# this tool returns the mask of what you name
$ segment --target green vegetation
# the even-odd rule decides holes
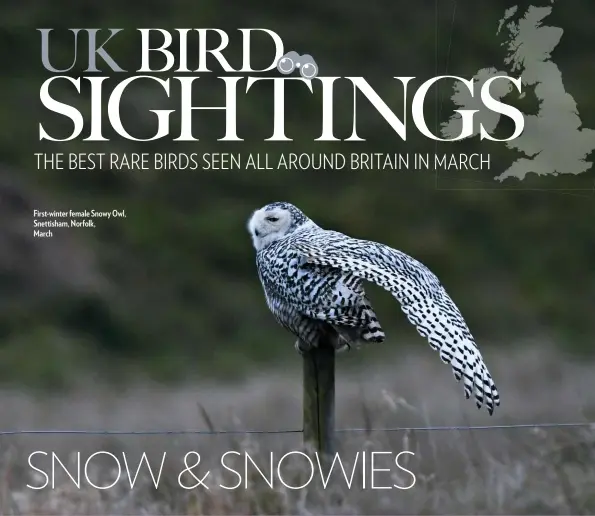
[[[500,184],[491,179],[516,156],[501,145],[473,142],[438,146],[413,134],[405,145],[371,109],[359,114],[358,133],[368,139],[366,143],[314,144],[320,130],[320,100],[297,87],[288,90],[287,133],[296,141],[280,145],[262,142],[272,134],[270,90],[259,86],[239,101],[239,133],[247,138],[241,144],[225,145],[214,141],[222,135],[221,114],[196,115],[201,142],[136,144],[116,140],[100,147],[82,141],[44,146],[37,141],[38,122],[49,118],[38,101],[38,90],[45,76],[39,58],[39,37],[34,27],[104,27],[267,27],[281,34],[287,47],[314,54],[323,74],[364,76],[396,110],[401,101],[391,76],[413,75],[422,80],[435,74],[433,7],[426,3],[380,2],[362,9],[360,3],[276,3],[260,1],[226,7],[211,1],[66,3],[26,2],[0,6],[5,47],[16,50],[3,72],[0,141],[0,161],[4,163],[0,209],[8,225],[0,230],[0,335],[0,369],[3,382],[21,381],[31,385],[60,386],[88,370],[102,370],[117,379],[132,371],[169,381],[193,375],[240,375],[293,354],[292,338],[275,324],[264,303],[245,222],[253,209],[274,200],[290,200],[321,224],[360,237],[379,240],[415,256],[435,271],[460,307],[481,346],[505,346],[525,338],[548,338],[572,355],[593,352],[595,285],[595,208],[592,191],[563,192],[562,188],[593,186],[593,172],[574,178],[532,178]],[[493,170],[478,172],[434,172],[194,171],[36,171],[33,152],[271,152],[436,152],[490,152]],[[438,71],[470,76],[483,66],[501,66],[503,52],[493,34],[508,2],[470,4],[457,8],[450,46],[452,6],[440,2]],[[563,72],[566,87],[576,100],[584,126],[595,127],[595,98],[588,78],[593,74],[592,29],[587,20],[593,7],[577,0],[555,8],[547,23],[565,28],[565,35],[552,57]],[[30,241],[31,210],[35,209],[126,209],[127,218],[99,222],[97,228],[58,232],[52,242]],[[389,296],[374,289],[374,299],[390,338],[380,351],[410,343],[423,345]],[[136,135],[148,130],[147,109],[164,108],[160,91],[140,86],[125,101],[123,122]],[[138,57],[133,39],[115,38],[109,52],[132,70]],[[222,103],[221,86],[215,78],[200,78],[196,104]],[[350,94],[345,88],[337,94],[337,126],[344,137],[350,133]],[[451,109],[448,86],[440,89],[438,106],[428,95],[428,117],[438,108],[445,120]],[[68,41],[55,42],[56,61],[70,62]],[[372,359],[378,351],[370,348],[361,356]],[[88,110],[87,91],[78,104]]]

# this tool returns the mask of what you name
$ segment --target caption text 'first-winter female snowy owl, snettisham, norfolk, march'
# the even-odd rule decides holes
[[[408,319],[439,354],[443,362],[450,363],[457,381],[463,380],[465,396],[469,398],[473,392],[478,409],[484,404],[491,415],[500,402],[498,391],[461,314],[435,275],[421,263],[406,254],[379,243],[355,239],[338,232],[322,229],[294,205],[284,202],[274,202],[254,212],[247,225],[255,247],[258,273],[264,289],[267,304],[278,322],[297,337],[296,347],[300,353],[313,346],[317,346],[321,339],[331,336],[338,349],[345,349],[361,342],[383,342],[385,334],[365,293],[361,280],[372,282],[389,291],[399,302]]]

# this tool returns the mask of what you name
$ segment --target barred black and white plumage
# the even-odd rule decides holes
[[[485,405],[490,415],[500,403],[498,391],[469,330],[460,312],[435,275],[424,265],[410,256],[380,243],[352,238],[339,232],[322,229],[293,204],[275,201],[254,212],[247,224],[256,252],[257,268],[268,306],[278,322],[297,337],[296,348],[303,353],[303,346],[317,346],[321,338],[330,334],[335,335],[338,349],[348,348],[361,342],[383,342],[385,334],[365,293],[362,280],[372,282],[384,288],[398,300],[404,313],[417,330],[439,354],[442,361],[451,364],[456,381],[463,380],[465,396],[469,398],[473,393],[478,409]]]

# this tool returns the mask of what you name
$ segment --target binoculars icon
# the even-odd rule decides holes
[[[277,68],[279,72],[285,75],[291,74],[298,67],[302,78],[309,80],[315,78],[318,73],[318,67],[313,57],[308,54],[300,55],[294,51],[290,51],[283,56],[277,63]]]

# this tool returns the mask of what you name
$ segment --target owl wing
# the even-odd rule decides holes
[[[302,255],[303,262],[332,267],[378,285],[391,293],[399,302],[403,311],[422,337],[426,338],[433,349],[438,351],[442,361],[451,365],[457,382],[462,379],[466,398],[474,394],[478,409],[485,403],[490,416],[500,403],[499,393],[468,328],[458,308],[448,295],[436,276],[423,264],[406,254],[376,242],[354,239],[340,233],[331,231],[322,231],[317,238],[296,239],[291,246]]]
[[[284,304],[291,307],[306,317],[344,326],[360,326],[369,316],[367,309],[372,309],[366,304],[365,293],[361,279],[354,275],[346,273],[334,267],[305,263],[302,255],[297,252],[287,252],[282,261],[259,259],[257,263],[260,280],[269,299],[269,306]],[[270,263],[276,263],[276,267],[270,268]]]

